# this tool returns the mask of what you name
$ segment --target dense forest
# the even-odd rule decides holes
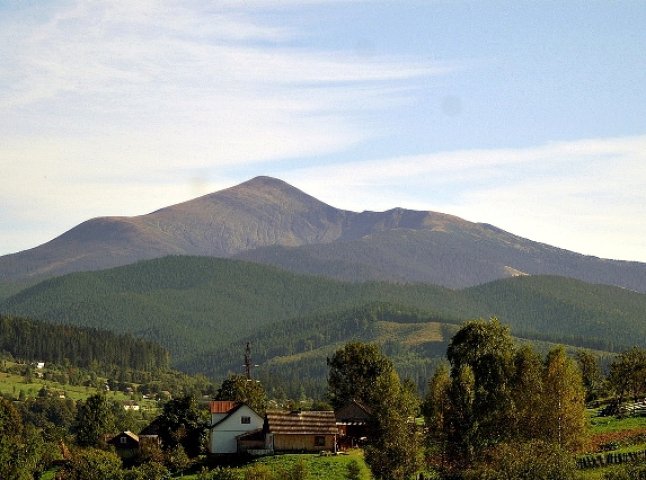
[[[109,331],[92,328],[75,327],[67,325],[54,325],[41,321],[9,316],[0,314],[0,352],[6,352],[16,358],[61,364],[71,362],[78,367],[87,368],[96,364],[105,370],[113,368],[151,371],[169,369],[170,357],[168,351],[154,343],[125,334],[115,334]]]
[[[385,302],[422,312],[423,317],[454,324],[468,319],[495,316],[512,327],[517,336],[615,352],[633,345],[644,346],[646,341],[646,295],[614,287],[588,284],[579,281],[557,277],[530,276],[513,278],[463,290],[453,290],[424,284],[350,283],[290,273],[275,268],[239,261],[200,257],[167,257],[104,271],[73,274],[48,280],[26,289],[0,303],[0,312],[58,323],[108,329],[118,333],[126,332],[161,344],[171,352],[176,365],[191,365],[200,355],[206,357],[267,327],[288,331],[296,341],[300,335],[321,335],[316,328],[346,311],[376,302]]]

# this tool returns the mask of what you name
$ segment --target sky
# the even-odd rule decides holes
[[[140,215],[264,175],[277,177],[339,209],[381,211],[397,207],[443,212],[494,225],[521,236],[588,255],[646,262],[646,2],[636,1],[285,0],[153,1],[0,1],[0,256],[35,247],[92,217]]]

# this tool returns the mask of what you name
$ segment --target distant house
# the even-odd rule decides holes
[[[336,451],[336,441],[338,432],[334,412],[330,411],[273,411],[267,413],[263,429],[267,448],[275,452],[309,452]]]
[[[262,430],[264,422],[263,418],[247,405],[242,403],[227,401],[211,401],[209,405],[211,417],[209,445],[209,452],[213,454],[235,454],[248,449],[250,445],[255,447],[264,445],[264,441],[253,441],[245,443],[243,439],[241,444],[239,439],[250,433],[262,434]]]
[[[122,458],[131,458],[139,454],[140,442],[139,436],[130,431],[123,431],[118,434],[106,442],[114,447],[117,454]]]
[[[370,438],[374,418],[371,409],[359,401],[354,399],[335,411],[336,423],[339,430],[339,443],[344,447],[353,447],[361,444]]]
[[[139,411],[140,409],[140,405],[136,402],[132,400],[127,400],[123,402],[123,406],[125,410]]]

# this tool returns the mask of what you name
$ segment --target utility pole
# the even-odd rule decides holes
[[[248,342],[247,341],[244,358],[244,362],[245,372],[247,380],[251,380],[251,370],[252,366],[251,353],[250,343]]]

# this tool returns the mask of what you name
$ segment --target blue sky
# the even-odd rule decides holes
[[[0,195],[0,255],[26,249],[51,239],[88,218],[107,215],[137,215],[233,185],[258,175],[276,176],[334,206],[357,211],[400,207],[440,211],[495,225],[516,234],[578,252],[610,258],[646,261],[646,2],[533,1],[224,0],[211,2],[120,1],[116,2],[0,2],[0,163],[4,179]]]

